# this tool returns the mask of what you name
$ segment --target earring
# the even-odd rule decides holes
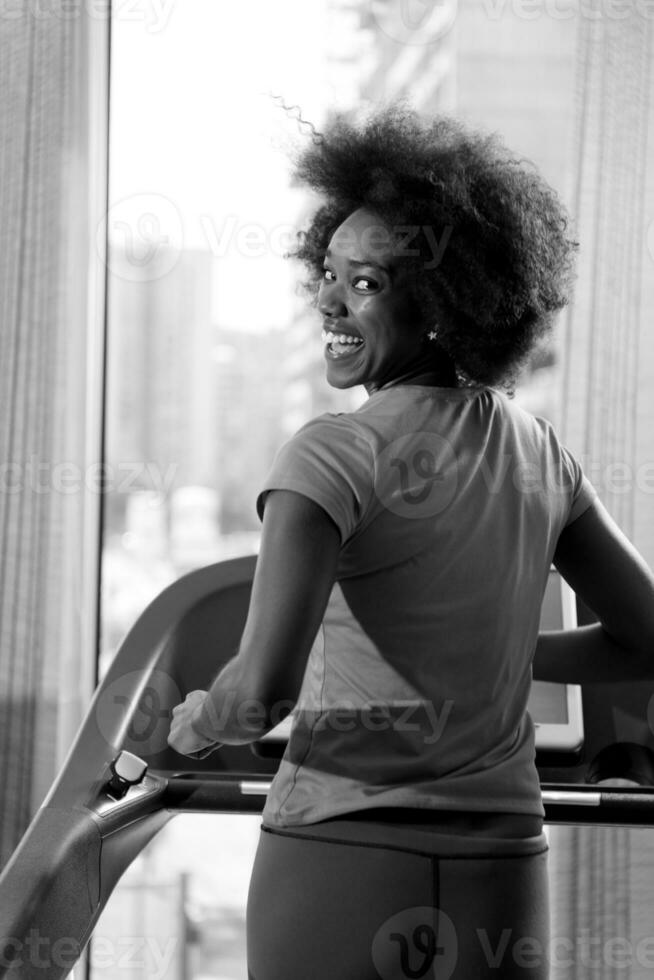
[[[427,333],[427,336],[430,341],[433,341],[438,339],[438,334],[436,330],[434,329]]]

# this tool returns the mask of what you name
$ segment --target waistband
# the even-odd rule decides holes
[[[478,858],[517,857],[534,855],[548,851],[547,838],[542,828],[542,818],[534,815],[432,811],[424,816],[422,812],[415,819],[415,810],[395,816],[395,811],[402,808],[378,808],[342,815],[311,824],[288,827],[261,825],[262,832],[293,838],[366,846],[374,846],[444,857],[473,857]]]

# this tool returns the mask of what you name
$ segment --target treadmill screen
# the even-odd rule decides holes
[[[566,689],[565,685],[540,681],[533,681],[528,706],[529,713],[536,724],[567,724],[569,721]]]

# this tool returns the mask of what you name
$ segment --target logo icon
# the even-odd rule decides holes
[[[402,436],[392,441],[377,457],[375,472],[375,493],[385,508],[398,516],[414,519],[421,519],[439,514],[450,504],[456,492],[458,481],[457,459],[452,447],[446,439],[436,433],[424,431]]]
[[[106,242],[106,264],[111,273],[117,277],[131,282],[147,282],[162,278],[174,268],[179,258],[183,242],[183,231],[181,215],[175,205],[162,194],[148,193],[128,196],[114,203],[98,226],[96,244],[99,254],[104,258]]]
[[[458,940],[453,922],[444,912],[429,906],[423,906],[404,909],[385,921],[374,937],[372,947],[372,957],[374,965],[382,980],[395,980],[399,977],[415,980],[426,978],[449,980],[455,968],[458,954]]]
[[[147,677],[147,683],[143,687],[143,672],[131,671],[118,678],[103,691],[96,705],[96,721],[99,731],[110,745],[120,741],[123,747],[140,756],[149,756],[166,749],[173,708],[183,700],[177,685],[166,672],[154,669]]]
[[[394,41],[406,45],[425,46],[436,42],[447,35],[454,25],[458,11],[458,0],[400,0],[393,2],[386,0],[371,0],[371,13],[381,31]]]

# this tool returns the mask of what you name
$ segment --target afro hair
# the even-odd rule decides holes
[[[362,206],[374,213],[396,233],[396,239],[410,245],[402,257],[407,283],[424,323],[437,326],[439,346],[453,362],[461,383],[512,388],[522,367],[552,325],[554,315],[568,302],[574,274],[574,253],[578,244],[567,235],[569,217],[561,201],[529,161],[515,157],[496,135],[471,131],[452,117],[439,116],[426,120],[404,104],[396,103],[376,110],[358,125],[342,114],[334,116],[323,132],[297,153],[294,178],[318,193],[323,201],[305,231],[299,233],[293,256],[301,260],[310,271],[306,285],[315,298],[323,274],[324,254],[332,234],[348,215]]]

